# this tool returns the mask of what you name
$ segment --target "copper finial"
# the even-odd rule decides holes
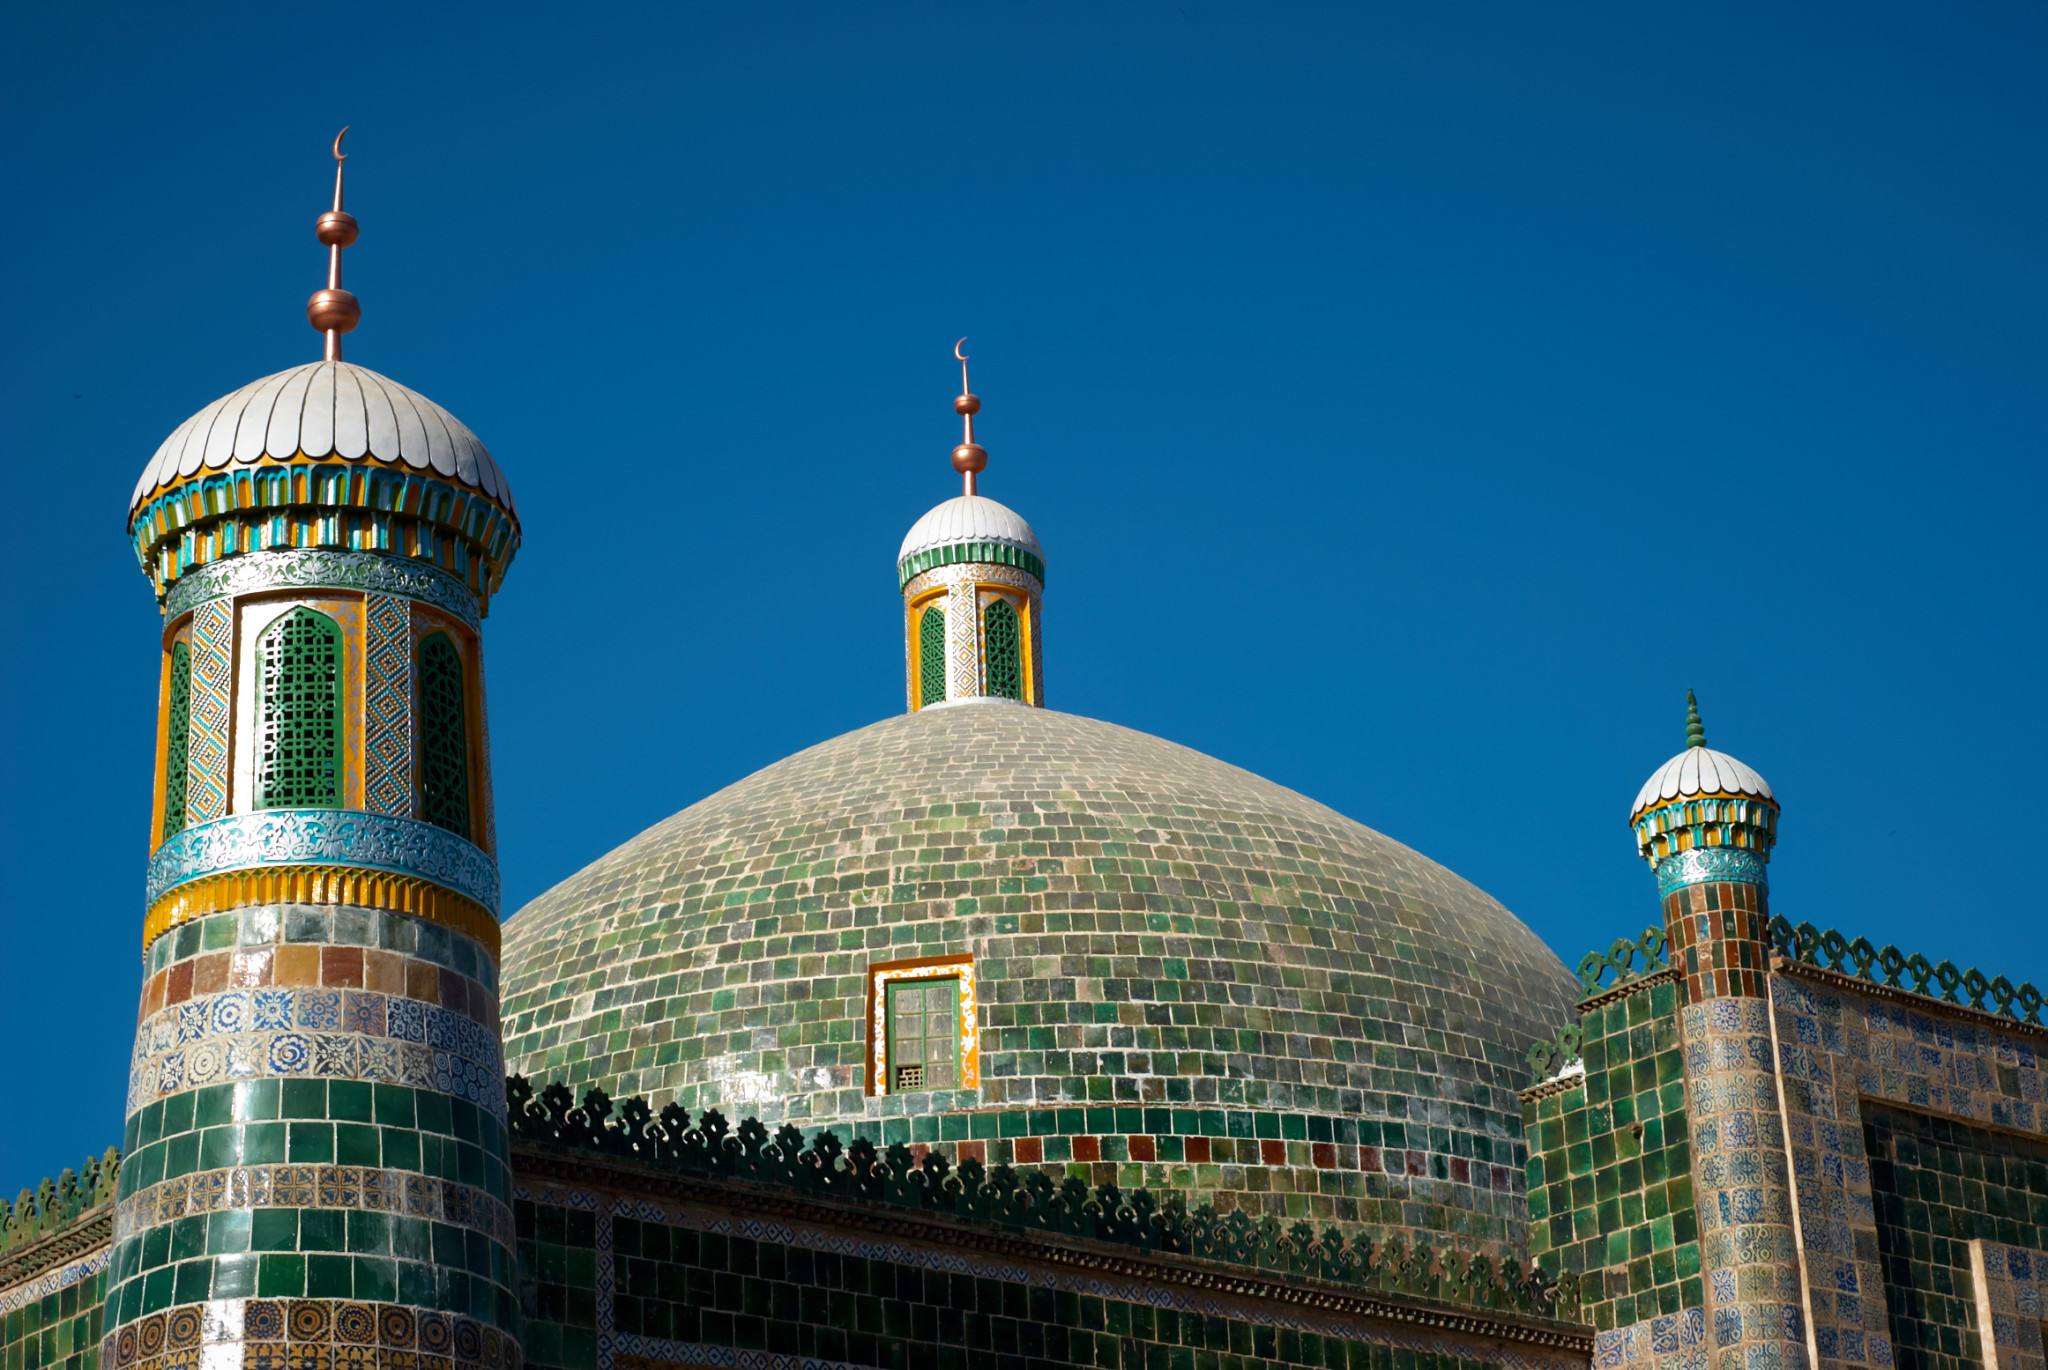
[[[343,208],[343,165],[347,155],[341,151],[341,143],[349,129],[346,125],[335,138],[332,151],[336,166],[336,174],[332,209],[320,215],[316,223],[317,237],[331,249],[327,287],[309,297],[307,314],[311,327],[326,334],[325,360],[336,361],[341,358],[341,334],[353,329],[360,320],[361,308],[357,298],[341,286],[341,251],[356,242],[359,232],[358,221]]]
[[[972,393],[968,376],[968,355],[963,352],[965,338],[961,337],[952,352],[962,367],[962,391],[954,403],[955,410],[963,419],[963,442],[953,450],[951,459],[954,469],[963,475],[964,495],[976,495],[976,475],[987,466],[988,456],[985,448],[975,441],[973,426],[974,416],[981,407],[981,399]]]

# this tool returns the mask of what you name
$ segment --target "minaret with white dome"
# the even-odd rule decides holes
[[[1646,780],[1632,807],[1630,821],[1639,853],[1650,863],[1658,882],[1670,964],[1677,982],[1688,1135],[1698,1170],[1695,1192],[1707,1324],[1714,1329],[1717,1365],[1765,1365],[1801,1370],[1811,1364],[1793,1195],[1788,1169],[1771,990],[1767,864],[1776,840],[1779,806],[1766,780],[1750,766],[1708,746],[1696,699],[1688,690],[1686,746]]]
[[[952,452],[952,466],[963,478],[963,493],[932,508],[911,527],[899,550],[897,571],[905,605],[907,702],[910,710],[964,701],[1003,700],[1044,707],[1040,619],[1045,570],[1042,550],[1030,525],[1010,508],[977,493],[977,477],[987,466],[988,452],[974,437],[974,420],[982,401],[971,390],[963,338],[953,350],[961,365],[962,391],[953,404],[963,423],[963,440]]]
[[[340,137],[333,205],[316,226],[329,255],[327,282],[306,307],[325,356],[239,387],[180,424],[149,461],[131,499],[129,535],[163,610],[156,772],[145,895],[142,1000],[132,1061],[100,1365],[126,1367],[434,1364],[453,1370],[517,1370],[519,1312],[498,1006],[499,896],[483,687],[480,624],[520,541],[508,482],[475,434],[437,403],[339,355],[362,307],[341,285],[341,256],[360,230],[343,205]]]

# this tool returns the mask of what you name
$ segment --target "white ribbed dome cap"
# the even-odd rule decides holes
[[[1769,785],[1757,771],[1730,755],[1701,745],[1689,747],[1668,761],[1649,777],[1637,796],[1631,810],[1632,817],[1651,807],[1677,799],[1705,795],[1738,795],[1776,801]]]
[[[275,461],[337,457],[347,461],[368,459],[436,474],[479,490],[508,510],[514,509],[509,484],[478,437],[439,404],[378,373],[342,360],[308,363],[256,380],[213,402],[184,422],[164,441],[143,472],[131,501],[131,514],[158,491],[202,472],[269,458]]]
[[[904,539],[898,557],[899,564],[916,554],[943,546],[967,543],[992,542],[1020,549],[1043,561],[1043,551],[1031,527],[1021,516],[999,502],[977,495],[960,495],[939,504],[917,520]]]

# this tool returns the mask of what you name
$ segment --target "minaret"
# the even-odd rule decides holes
[[[987,467],[988,451],[975,439],[974,422],[983,402],[971,390],[963,337],[953,348],[961,367],[962,388],[953,405],[963,424],[963,441],[952,450],[952,467],[963,479],[963,493],[934,507],[915,523],[899,548],[898,575],[906,612],[906,676],[908,709],[973,700],[1003,700],[1043,707],[1044,697],[1040,619],[1045,569],[1042,550],[1028,522],[1007,507],[977,493],[977,477]]]
[[[1671,965],[1678,974],[1680,1037],[1684,1050],[1687,1113],[1712,1365],[1775,1365],[1800,1370],[1811,1363],[1769,998],[1767,864],[1775,841],[1779,807],[1764,777],[1732,756],[1708,748],[1695,697],[1688,690],[1686,746],[1644,783],[1629,819],[1639,848],[1657,876]]]
[[[361,306],[341,285],[341,253],[359,234],[342,201],[343,154],[336,136],[334,206],[317,220],[329,275],[306,309],[326,357],[253,382],[201,410],[166,439],[136,485],[130,531],[164,612],[158,758],[142,944],[145,976],[130,1081],[101,1365],[110,1370],[232,1365],[518,1367],[517,1301],[498,1010],[499,905],[479,627],[520,539],[510,488],[476,435],[435,402],[339,356]]]

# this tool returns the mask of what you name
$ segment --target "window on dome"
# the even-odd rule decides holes
[[[943,701],[946,696],[946,636],[944,611],[935,605],[926,608],[919,614],[917,633],[917,694],[919,708]]]
[[[189,750],[191,657],[189,644],[179,640],[171,649],[168,693],[162,823],[160,841],[167,839],[182,830],[186,823]]]
[[[871,966],[869,990],[869,1092],[878,1095],[978,1087],[978,1045],[972,956],[959,955]]]
[[[954,1089],[958,1084],[959,1024],[958,1019],[959,983],[956,976],[936,979],[901,981],[888,985],[888,1052],[890,1093]]]
[[[258,709],[255,808],[338,807],[341,801],[342,630],[336,620],[302,605],[287,612],[263,633],[257,645]]]
[[[1007,598],[998,597],[990,600],[983,610],[984,669],[986,692],[989,696],[1022,700],[1024,695],[1020,623],[1018,612]]]
[[[468,776],[469,767],[463,661],[447,633],[436,632],[421,639],[417,653],[419,708],[419,761],[420,817],[466,838],[471,834]]]

